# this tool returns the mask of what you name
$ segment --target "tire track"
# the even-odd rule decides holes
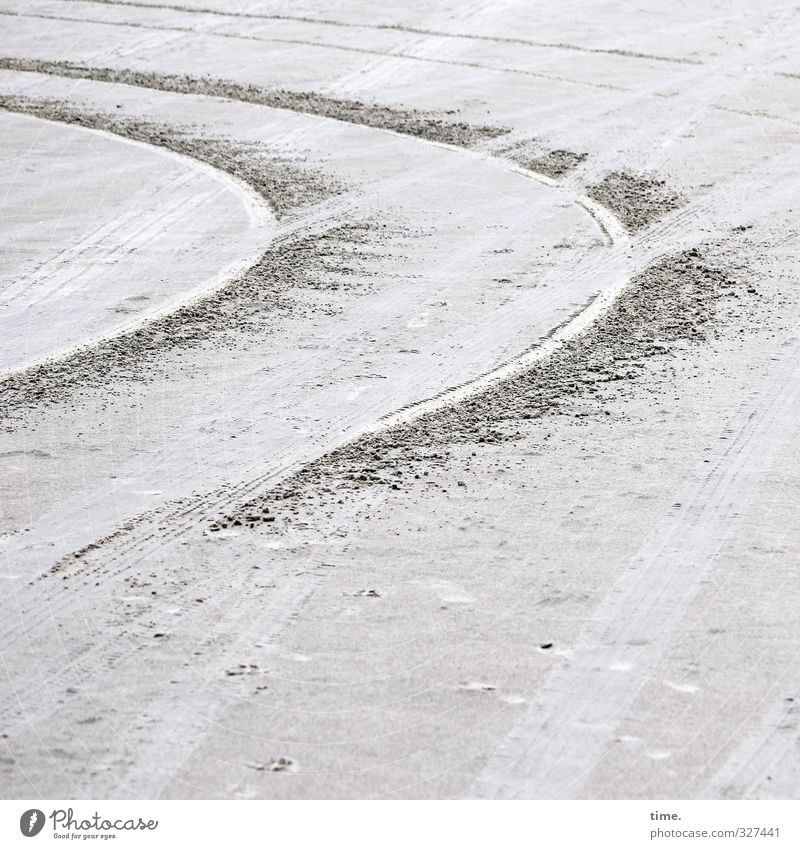
[[[783,349],[780,361],[758,384],[731,419],[712,451],[710,471],[700,466],[683,491],[676,494],[674,506],[653,532],[585,627],[565,664],[552,674],[521,723],[495,750],[470,794],[482,798],[576,798],[583,781],[613,742],[614,734],[627,709],[668,648],[673,631],[714,565],[721,547],[733,531],[738,516],[754,496],[791,428],[800,400],[800,340],[796,336],[790,349]]]
[[[37,367],[49,367],[66,358],[111,342],[116,342],[130,334],[142,331],[175,314],[177,310],[199,305],[216,293],[221,292],[258,261],[259,254],[242,261],[234,271],[217,280],[210,286],[179,301],[173,301],[155,312],[126,324],[112,334],[102,335],[80,343],[56,356],[49,356],[25,366],[0,373],[1,380],[23,375]],[[162,134],[159,144],[131,139],[126,124],[116,128],[112,122],[104,128],[92,127],[95,132],[124,139],[129,142],[162,149],[173,156],[193,162],[215,174],[223,175],[236,187],[246,192],[253,202],[261,204],[263,217],[266,209],[262,187],[252,181],[248,182],[229,168],[225,171],[193,157],[172,150]],[[23,73],[30,72],[69,77],[78,76],[107,82],[103,69],[65,67],[56,63],[43,63],[0,59],[0,66]],[[575,200],[593,219],[612,244],[624,237],[624,229],[612,214],[604,212],[602,206],[586,196],[581,196]],[[148,75],[142,80],[127,72],[115,72],[124,78],[113,83],[141,87],[149,80],[162,83],[156,88],[182,93],[195,87],[183,79],[180,85],[167,78]],[[486,154],[475,154],[485,161],[501,161],[510,171],[552,187],[559,185],[552,178],[529,169]],[[6,99],[0,106],[5,109],[41,117],[33,105]],[[459,152],[465,149],[460,145],[420,138],[419,141]],[[96,115],[82,118],[77,114],[80,123],[97,123]],[[206,90],[209,81],[195,81],[199,89]],[[341,121],[343,119],[323,114],[324,119]],[[55,122],[60,118],[47,116],[43,119]],[[306,111],[282,106],[286,111]],[[383,131],[404,135],[396,130],[385,130],[379,127]],[[250,99],[232,98],[244,102],[254,102]],[[69,115],[71,124],[76,116]]]
[[[431,401],[412,406],[360,431],[345,433],[332,443],[319,441],[311,456],[307,451],[300,452],[279,468],[273,466],[266,474],[202,496],[192,503],[170,512],[166,508],[133,521],[109,537],[92,544],[76,555],[61,560],[54,570],[82,580],[95,577],[109,578],[119,570],[125,570],[127,562],[139,563],[156,556],[187,533],[196,533],[197,524],[208,517],[215,507],[218,514],[232,504],[241,503],[247,494],[274,489],[279,482],[297,474],[298,469],[309,469],[321,459],[334,454],[343,446],[353,446],[359,440],[392,430],[428,416],[432,412],[463,403],[465,399],[486,392],[502,380],[509,380],[559,352],[564,345],[590,330],[600,317],[614,305],[614,297],[598,298],[542,346],[532,350],[521,363],[515,361],[511,368],[503,367],[501,374],[464,386],[460,392],[448,392]],[[103,556],[92,565],[95,550],[104,550]],[[575,354],[583,363],[586,354],[579,350]],[[85,556],[89,559],[86,567],[78,564]],[[250,512],[250,508],[246,505],[239,510]]]
[[[142,546],[141,532],[146,529],[132,529],[132,535],[140,545],[139,550],[123,552],[113,546],[101,553],[93,571],[88,573],[74,572],[66,594],[60,582],[54,586],[44,587],[45,597],[31,616],[26,616],[25,639],[32,635],[55,618],[62,621],[68,620],[67,611],[76,603],[86,604],[84,593],[91,594],[94,577],[102,577],[105,585],[125,572],[129,574],[139,565],[142,570],[158,572],[160,581],[169,584],[169,571],[181,572],[179,548],[171,557],[164,556],[171,541],[176,541],[180,535],[170,532],[165,536],[164,531],[171,523],[163,514],[149,517],[146,544]],[[187,599],[189,593],[197,594],[206,587],[213,586],[213,597],[222,592],[223,599],[229,597],[229,592],[234,592],[232,605],[237,609],[241,602],[232,588],[218,587],[218,577],[215,570],[206,571],[199,579],[195,576],[188,587],[168,599],[170,604]],[[294,597],[290,590],[280,610],[286,614],[286,622],[299,612],[308,597],[306,592],[289,604]],[[80,652],[80,669],[90,669],[99,662],[93,658],[104,649],[93,645]],[[35,695],[36,684],[17,692],[17,697],[28,703]],[[12,644],[19,641],[21,634],[9,635],[8,643]],[[216,704],[220,711],[230,700],[226,697],[223,703]],[[62,672],[59,681],[66,682],[69,676]],[[29,718],[39,715],[29,710]],[[149,610],[141,610],[139,615],[144,615]],[[125,554],[135,553],[132,558]],[[154,545],[147,549],[149,542]],[[223,609],[229,608],[223,603]]]
[[[119,562],[124,570],[126,559],[135,554],[137,562],[156,555],[184,534],[194,529],[212,513],[218,513],[244,500],[255,491],[272,485],[296,471],[310,460],[317,459],[329,451],[353,438],[352,427],[364,411],[359,412],[339,423],[340,430],[348,434],[309,455],[307,451],[289,458],[277,467],[269,469],[257,477],[234,484],[217,493],[204,497],[190,506],[180,505],[170,512],[165,508],[150,516],[125,524],[120,532],[114,534],[103,542],[109,543],[117,540],[118,535],[127,538],[120,546],[114,545],[115,553],[88,574],[95,577],[101,574],[107,578],[115,574],[114,563]],[[624,233],[612,216],[606,215],[596,203],[591,211],[594,217],[604,222],[605,232],[614,234],[620,239]],[[508,164],[509,169],[516,173],[552,186],[556,185],[555,181],[514,164]],[[440,146],[464,153],[458,146],[435,143]],[[584,269],[583,274],[597,274],[595,267]],[[85,553],[93,552],[100,542],[90,546]],[[134,524],[139,526],[139,532],[132,533]],[[79,561],[85,554],[79,552]],[[492,158],[481,154],[482,159]],[[14,640],[10,632],[7,637]],[[585,198],[584,203],[592,204]]]
[[[208,518],[209,512],[220,512],[233,504],[240,503],[244,498],[285,478],[315,458],[305,453],[265,473],[189,504],[180,506],[171,513],[165,510],[129,523],[105,542],[113,546],[90,572],[80,571],[72,574],[88,587],[92,578],[102,576],[108,580],[137,564],[142,563],[164,551],[184,534],[196,529],[198,523]],[[566,328],[562,328],[542,351],[529,352],[516,361],[501,367],[497,374],[490,374],[457,388],[454,392],[421,404],[417,409],[406,409],[389,417],[376,427],[378,431],[392,427],[400,421],[408,422],[434,409],[440,409],[493,385],[504,377],[524,370],[526,365],[544,359],[569,338],[584,331],[613,301],[624,287],[619,283],[609,297],[600,296],[587,309],[586,315],[578,315]],[[606,214],[600,205],[583,196],[579,201],[599,222],[605,233],[618,241],[625,238],[624,228],[612,215]],[[552,186],[555,181],[515,165],[509,165],[515,172]],[[73,602],[57,591],[55,598],[67,607]],[[315,453],[320,458],[332,449],[329,445]],[[102,542],[92,545],[86,553],[90,555]],[[357,437],[351,435],[340,441],[344,444]],[[460,148],[442,143],[425,141],[445,147]],[[373,425],[367,432],[377,432]]]
[[[248,494],[268,485],[273,485],[282,478],[292,473],[303,461],[293,457],[290,462],[277,470],[270,470],[263,474],[228,488],[225,493],[188,510],[181,508],[178,514],[181,520],[173,531],[175,538],[195,525],[198,519],[207,518],[209,508],[219,512],[238,503]],[[507,363],[501,366],[497,374],[484,375],[477,379],[472,389],[463,386],[453,387],[453,396],[462,399],[501,379],[503,375],[514,373],[525,368],[524,363],[539,359],[541,355],[528,352],[517,362]],[[613,215],[604,216],[603,209],[585,196],[577,201],[600,218],[600,224],[607,233],[612,233],[616,239],[624,238],[624,228],[615,219]],[[415,417],[434,407],[439,408],[449,405],[450,401],[446,392],[443,396],[422,403],[418,412],[413,410],[405,410],[397,414],[407,420]],[[508,165],[511,170],[549,185],[557,184],[552,179],[526,170],[517,165]],[[146,537],[155,542],[155,548],[146,548],[151,554],[160,549],[167,540],[155,541],[156,533]],[[306,456],[305,460],[313,460],[340,444],[336,442],[315,456]],[[464,152],[457,146],[423,140],[427,143]],[[607,301],[601,299],[591,308],[596,314],[601,306],[607,306]],[[564,333],[559,333],[552,345],[564,341]],[[477,155],[484,159],[493,158],[485,154],[470,151],[470,155]],[[393,420],[390,415],[385,426],[390,427]],[[138,543],[132,542],[137,549],[142,543],[141,538]],[[133,552],[128,547],[124,546],[125,553]],[[637,243],[641,246],[642,240],[637,238]],[[346,425],[354,423],[350,419]],[[622,291],[620,286],[615,293]],[[690,214],[682,211],[681,215]],[[731,186],[727,192],[733,191]]]
[[[86,350],[123,337],[174,313],[178,309],[199,303],[227,286],[260,258],[270,244],[277,222],[273,211],[263,196],[241,178],[214,167],[198,158],[172,150],[167,147],[130,138],[122,133],[115,133],[94,127],[77,126],[79,130],[121,143],[149,150],[182,163],[193,171],[202,171],[227,186],[245,201],[252,220],[269,235],[264,242],[254,253],[239,260],[234,266],[201,287],[182,294],[159,307],[120,325],[112,332],[85,339],[61,351],[37,358],[22,365],[0,370],[0,383],[11,377],[21,375],[35,368],[56,363]],[[69,261],[92,247],[100,239],[106,238],[127,225],[129,219],[117,217],[77,246],[68,249],[36,271],[36,279],[51,273],[54,266]],[[0,110],[25,115],[47,123],[75,127],[75,124],[43,117],[21,110],[17,111],[0,102]],[[11,299],[1,298],[3,305],[10,303]],[[152,227],[159,219],[144,226]],[[178,186],[178,178],[173,182]],[[30,278],[23,283],[29,284]]]
[[[628,91],[625,87],[576,79],[562,76],[516,68],[490,66],[476,62],[453,60],[419,56],[409,53],[382,51],[316,41],[275,37],[266,37],[227,33],[198,31],[191,28],[157,26],[141,23],[121,22],[31,13],[15,13],[0,11],[0,15],[79,23],[88,23],[100,26],[111,26],[198,35],[207,38],[216,38],[275,44],[294,45],[319,49],[374,56],[390,59],[398,59],[442,66],[472,68],[493,73],[512,74],[603,90]]]
[[[702,60],[685,57],[675,57],[618,48],[596,48],[561,42],[545,42],[516,37],[491,36],[467,33],[457,33],[398,24],[379,24],[357,23],[308,16],[225,11],[204,7],[196,7],[178,4],[154,4],[132,0],[80,0],[103,5],[174,11],[190,15],[195,14],[237,19],[284,21],[347,29],[387,31],[395,31],[416,35],[503,44],[513,44],[530,47],[594,54],[608,55],[678,64],[703,64]],[[73,2],[73,0],[62,0],[62,2]]]
[[[228,328],[235,317],[223,314],[226,301],[235,300],[240,289],[252,295],[261,276],[275,275],[283,251],[290,251],[295,243],[301,247],[304,234],[290,231],[280,239],[266,240],[256,253],[239,261],[233,270],[219,276],[209,285],[172,300],[157,310],[127,323],[113,332],[82,341],[58,355],[49,355],[33,363],[0,373],[7,404],[12,411],[47,400],[115,366],[125,368],[134,360],[140,368],[152,351],[197,344],[214,331],[213,315]],[[225,181],[251,201],[251,209],[263,226],[275,231],[275,219],[269,203],[280,190],[281,197],[278,211],[285,213],[288,205],[307,203],[338,189],[316,176],[285,163],[278,169],[274,161],[256,156],[250,151],[217,140],[189,138],[166,126],[76,110],[63,104],[0,96],[0,108],[67,125],[78,125],[86,129],[147,147],[189,162],[194,169],[204,169],[217,179]],[[278,291],[262,297],[280,298]],[[71,361],[73,369],[65,369]]]
[[[175,542],[215,515],[235,508],[256,492],[274,487],[309,464],[354,441],[413,421],[435,410],[443,409],[485,390],[551,356],[569,340],[585,332],[598,317],[611,306],[624,287],[620,286],[600,294],[540,345],[484,375],[381,418],[371,405],[377,423],[361,428],[355,427],[364,414],[363,409],[339,421],[336,427],[341,436],[325,441],[319,440],[317,446],[310,451],[306,448],[283,460],[258,476],[233,483],[185,504],[167,505],[133,520],[111,535],[60,561],[56,573],[63,568],[70,576],[84,578],[110,577],[118,573],[112,566],[119,561],[123,570],[128,558],[135,555],[134,562],[144,562],[157,556]],[[85,556],[92,560],[93,552],[108,545],[113,547],[94,568],[83,569],[79,563]],[[11,640],[14,634],[8,633],[5,638]]]

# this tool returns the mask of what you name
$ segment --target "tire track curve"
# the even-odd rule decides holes
[[[62,360],[103,344],[123,337],[172,314],[179,309],[199,303],[227,286],[260,258],[271,242],[277,223],[273,209],[262,194],[240,177],[210,165],[201,159],[173,150],[166,146],[138,140],[125,135],[94,127],[77,125],[80,130],[126,144],[154,151],[182,163],[192,169],[208,173],[215,179],[227,185],[243,199],[256,226],[264,230],[266,239],[255,252],[238,260],[234,266],[201,286],[171,299],[158,308],[147,312],[117,326],[113,332],[87,338],[64,349],[29,361],[22,365],[6,369],[0,369],[0,390],[4,381],[11,377],[19,376],[37,368],[52,365]],[[63,125],[67,122],[44,117],[23,109],[12,109],[0,99],[0,110],[28,116],[47,123]]]
[[[309,40],[274,37],[267,37],[228,33],[199,31],[192,28],[159,26],[141,23],[122,22],[33,13],[15,13],[0,11],[0,15],[62,21],[73,23],[88,23],[100,26],[123,27],[161,32],[173,32],[198,35],[203,37],[264,43],[294,45],[332,51],[374,56],[382,58],[393,59],[445,66],[469,68],[500,74],[511,74],[603,90],[628,91],[625,87],[607,83],[599,83],[524,69],[486,65],[481,63],[420,56],[409,53],[389,52]]]

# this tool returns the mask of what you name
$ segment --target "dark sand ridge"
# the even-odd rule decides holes
[[[566,415],[580,419],[608,415],[604,405],[614,397],[635,391],[640,378],[647,377],[650,392],[659,381],[647,364],[653,358],[666,360],[686,344],[700,344],[719,334],[729,318],[754,322],[762,305],[747,266],[734,264],[730,258],[742,236],[736,232],[724,242],[713,242],[657,261],[632,279],[621,295],[589,331],[571,340],[533,368],[454,405],[403,424],[357,438],[311,462],[261,494],[224,513],[207,518],[206,532],[212,534],[226,527],[267,526],[281,532],[285,524],[331,508],[366,487],[408,488],[428,474],[426,470],[447,465],[451,446],[489,446],[516,440],[542,416]],[[94,570],[93,555],[111,542],[117,544],[140,523],[156,517],[159,524],[170,521],[166,506],[152,516],[145,515],[55,563],[49,574],[80,574]],[[177,511],[183,516],[190,503],[181,501]],[[663,366],[663,380],[669,380],[669,365]]]
[[[282,313],[296,313],[298,306],[291,293],[304,289],[331,289],[348,286],[357,273],[360,287],[369,273],[363,261],[369,256],[366,246],[377,238],[371,223],[363,221],[334,225],[320,235],[297,237],[272,244],[252,266],[217,290],[122,334],[0,379],[4,425],[11,430],[26,410],[64,400],[81,387],[102,387],[115,380],[149,381],[160,374],[153,361],[166,351],[182,351],[210,342],[222,346],[243,334],[266,333]],[[0,96],[0,108],[42,118],[106,131],[193,157],[246,182],[282,215],[340,192],[342,188],[325,175],[313,173],[257,149],[221,140],[192,137],[186,129],[99,113],[87,112],[57,102]],[[331,256],[336,270],[331,270]]]
[[[578,153],[562,149],[554,149],[533,157],[524,163],[525,167],[555,179],[566,176],[588,158],[588,153]]]
[[[176,11],[188,14],[201,14],[231,18],[263,20],[289,21],[341,28],[368,29],[383,31],[394,31],[445,38],[473,40],[503,44],[515,44],[532,47],[597,54],[601,54],[672,63],[702,65],[702,59],[668,56],[617,48],[590,47],[562,42],[546,42],[520,38],[436,30],[400,24],[379,24],[357,23],[326,18],[316,18],[311,16],[240,12],[176,4],[158,4],[128,0],[81,0],[81,2],[90,2],[105,5]]]

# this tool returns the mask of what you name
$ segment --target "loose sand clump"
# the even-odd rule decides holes
[[[670,189],[665,180],[638,175],[627,171],[617,171],[607,174],[601,182],[589,188],[586,194],[611,210],[630,231],[641,229],[669,212],[681,207],[686,201],[682,195]]]
[[[88,79],[185,94],[213,96],[325,117],[356,124],[380,128],[437,142],[466,147],[503,135],[508,129],[494,126],[476,126],[419,110],[368,104],[350,99],[333,98],[319,93],[266,88],[219,79],[89,66],[60,61],[56,62],[8,58],[0,58],[0,69],[33,72],[73,78]]]
[[[608,397],[643,377],[648,358],[667,356],[682,345],[703,342],[720,331],[726,300],[738,305],[756,295],[745,269],[713,260],[711,250],[693,249],[659,260],[632,279],[626,291],[586,334],[565,343],[555,354],[529,370],[455,405],[423,416],[413,422],[355,440],[312,463],[268,493],[211,522],[211,532],[233,525],[251,525],[274,521],[276,514],[297,512],[303,502],[315,499],[319,492],[341,492],[377,485],[401,489],[404,477],[418,478],[428,466],[445,464],[449,446],[466,443],[476,445],[516,440],[531,420],[558,413],[578,417],[605,416]]]

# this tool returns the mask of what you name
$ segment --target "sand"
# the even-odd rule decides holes
[[[795,798],[797,789],[800,618],[795,600],[800,532],[796,509],[800,401],[797,273],[798,71],[790,62],[798,24],[790,10],[752,7],[730,14],[710,1],[685,10],[539,7],[513,2],[470,6],[320,4],[94,2],[4,2],[0,102],[6,155],[19,165],[3,204],[2,320],[21,341],[0,349],[3,581],[0,787],[7,798]]]

